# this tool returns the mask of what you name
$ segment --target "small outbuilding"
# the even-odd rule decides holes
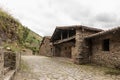
[[[52,47],[52,43],[50,41],[51,36],[50,38],[50,36],[47,36],[43,37],[43,39],[40,45],[39,54],[45,56],[52,56],[53,55],[52,52],[53,48]]]

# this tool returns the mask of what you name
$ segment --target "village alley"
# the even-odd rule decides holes
[[[18,73],[17,74],[15,78],[15,80],[120,80],[120,76],[109,75],[104,73],[104,70],[106,69],[97,66],[96,68],[96,66],[84,65],[77,65],[71,62],[70,61],[69,59],[65,58],[56,57],[52,57],[36,56],[22,56],[22,59],[25,64],[26,64],[27,68],[27,70],[22,70]],[[26,68],[25,66],[24,68]]]

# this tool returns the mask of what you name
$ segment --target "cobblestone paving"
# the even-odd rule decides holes
[[[60,58],[54,58],[39,56],[23,56],[22,58],[26,63],[27,61],[28,66],[30,67],[30,71],[21,71],[16,75],[15,80],[120,80],[120,76],[117,76],[105,75],[103,69],[99,67],[92,66],[86,65],[76,65],[70,62],[69,61],[68,59]]]

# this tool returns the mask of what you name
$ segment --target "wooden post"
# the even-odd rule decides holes
[[[53,48],[53,56],[55,56],[55,45]]]
[[[63,39],[62,30],[61,32],[61,41]]]
[[[21,64],[21,51],[20,53],[16,53],[16,71],[17,73],[20,69],[21,71],[21,66],[20,68]]]
[[[67,32],[67,38],[71,37],[69,35],[69,29]]]

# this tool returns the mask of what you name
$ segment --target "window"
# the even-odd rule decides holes
[[[103,51],[109,51],[109,39],[107,39],[103,40],[103,42],[102,47]]]

